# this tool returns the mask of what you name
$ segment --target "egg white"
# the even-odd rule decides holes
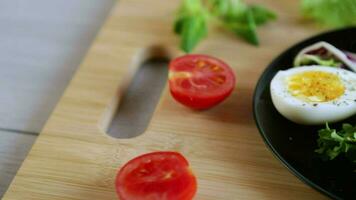
[[[275,75],[270,84],[270,91],[273,103],[279,113],[288,119],[296,123],[310,125],[323,124],[326,122],[336,122],[347,118],[356,114],[356,73],[346,70],[337,68],[321,66],[304,66],[302,67],[292,68],[284,71],[280,71]],[[294,96],[288,91],[288,85],[286,79],[291,76],[299,73],[306,72],[309,71],[319,71],[331,73],[336,75],[339,77],[345,88],[344,94],[333,100],[325,102],[308,102]]]

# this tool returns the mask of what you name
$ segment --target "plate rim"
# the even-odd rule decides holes
[[[327,35],[350,30],[356,30],[356,27],[345,27],[347,28],[336,29],[329,31],[319,33],[306,38],[299,41],[288,47],[280,53],[271,61],[263,71],[259,77],[253,93],[253,115],[255,123],[260,134],[265,144],[275,157],[291,172],[299,179],[306,184],[310,186],[325,195],[333,199],[337,199],[338,200],[342,198],[324,189],[320,186],[311,180],[307,178],[284,159],[282,155],[274,148],[267,136],[261,125],[259,117],[257,113],[257,94],[260,89],[266,75],[268,71],[269,71],[274,67],[276,62],[283,58],[290,50],[296,48],[303,43],[307,43],[311,41],[315,40],[320,37]]]

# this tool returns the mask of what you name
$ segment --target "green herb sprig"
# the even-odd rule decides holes
[[[243,38],[251,44],[258,45],[259,42],[256,30],[257,26],[262,25],[272,20],[276,19],[275,13],[261,6],[255,5],[248,5],[240,0],[183,0],[180,8],[179,8],[174,26],[175,33],[181,36],[181,49],[187,53],[191,52],[200,41],[207,36],[209,25],[214,23],[230,31]]]
[[[327,123],[326,128],[319,130],[319,137],[317,141],[319,148],[314,151],[322,155],[323,155],[326,160],[332,160],[340,155],[344,155],[353,162],[356,162],[356,124],[354,127],[350,124],[342,124],[342,130],[338,131],[334,129],[330,129]]]

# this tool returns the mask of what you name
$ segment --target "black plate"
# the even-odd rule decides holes
[[[301,49],[318,41],[326,41],[341,49],[356,52],[356,27],[324,33],[301,42],[288,49],[274,60],[267,68],[262,75],[256,86],[253,105],[256,124],[265,142],[279,160],[294,174],[303,181],[319,191],[334,199],[356,199],[356,172],[354,172],[356,165],[342,158],[333,161],[323,162],[320,158],[314,151],[317,147],[317,131],[324,126],[305,126],[296,124],[288,120],[279,114],[272,103],[269,88],[270,81],[279,70],[284,70],[291,67],[294,58]],[[355,124],[356,120],[356,115],[344,121]],[[333,128],[340,128],[342,122],[329,125]]]

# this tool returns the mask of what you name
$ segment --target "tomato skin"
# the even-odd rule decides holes
[[[120,200],[190,200],[194,197],[197,190],[197,182],[195,177],[190,170],[188,161],[180,154],[176,152],[154,152],[139,156],[129,161],[120,169],[116,178],[116,189]]]
[[[193,109],[200,110],[202,110],[210,108],[220,103],[226,99],[232,92],[234,88],[230,88],[232,89],[223,94],[218,96],[212,97],[214,98],[195,96],[188,96],[188,95],[177,92],[171,89],[170,90],[171,95],[173,96],[175,100],[176,100],[182,104]]]
[[[208,109],[220,103],[228,97],[232,92],[234,90],[236,81],[235,76],[232,70],[227,64],[220,60],[211,56],[195,54],[189,54],[177,58],[171,61],[169,65],[169,82],[170,92],[174,99],[184,105],[193,109]]]

